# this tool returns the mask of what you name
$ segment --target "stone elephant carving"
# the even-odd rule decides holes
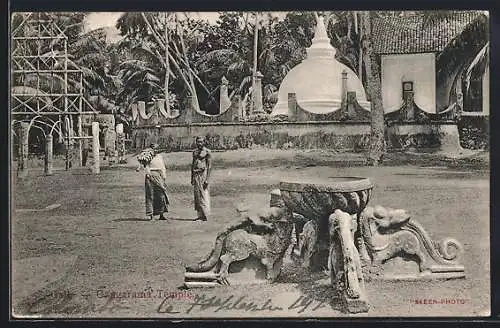
[[[360,218],[361,231],[364,243],[363,248],[360,252],[366,262],[373,267],[381,267],[388,260],[398,256],[418,263],[420,273],[427,273],[444,278],[463,277],[464,268],[456,263],[457,256],[462,250],[462,246],[456,239],[446,238],[439,243],[431,239],[426,230],[404,210],[400,209],[385,208],[381,206],[375,207],[368,207],[361,213]]]
[[[245,260],[252,256],[260,260],[261,264],[266,268],[266,280],[270,282],[274,281],[279,275],[285,254],[291,242],[293,229],[292,214],[289,209],[283,206],[273,206],[262,211],[257,212],[244,215],[240,223],[229,227],[217,236],[213,250],[206,259],[198,263],[186,267],[185,279],[186,278],[194,275],[191,273],[200,273],[199,277],[203,278],[202,273],[207,272],[211,275],[215,274],[216,280],[221,284],[229,284],[227,279],[231,263]]]

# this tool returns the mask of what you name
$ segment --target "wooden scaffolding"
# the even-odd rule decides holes
[[[16,13],[12,16],[11,47],[11,98],[10,102],[12,131],[17,135],[19,142],[18,174],[23,174],[26,170],[28,151],[28,137],[30,128],[34,127],[42,131],[47,143],[46,157],[52,154],[52,135],[57,134],[60,142],[64,142],[66,146],[66,169],[71,168],[71,159],[75,142],[77,147],[78,165],[82,166],[82,140],[88,138],[85,130],[89,128],[82,123],[82,119],[90,120],[97,112],[84,97],[84,83],[82,70],[71,60],[68,51],[68,38],[63,31],[51,18],[48,13]]]

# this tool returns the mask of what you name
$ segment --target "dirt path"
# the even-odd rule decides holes
[[[164,155],[168,168],[168,184],[172,206],[170,216],[175,219],[170,224],[161,221],[143,222],[138,220],[144,213],[143,175],[134,171],[135,163],[115,168],[103,168],[101,175],[91,175],[88,170],[58,171],[52,176],[46,178],[35,171],[30,179],[17,183],[14,190],[15,207],[21,209],[40,209],[55,203],[62,205],[49,211],[15,213],[12,222],[13,267],[21,272],[32,265],[65,273],[53,281],[49,279],[18,287],[20,298],[15,300],[16,313],[50,316],[119,317],[252,317],[279,316],[334,317],[349,316],[341,310],[333,291],[324,276],[312,276],[290,263],[285,264],[279,283],[252,288],[244,286],[191,291],[176,295],[168,304],[163,302],[165,293],[178,292],[183,280],[183,266],[204,257],[212,247],[216,235],[226,225],[236,220],[235,207],[242,202],[261,206],[269,204],[268,194],[283,178],[324,178],[337,175],[370,176],[376,185],[371,203],[406,209],[427,229],[433,238],[454,237],[464,244],[464,255],[461,261],[466,267],[467,279],[436,282],[368,282],[366,289],[371,308],[368,316],[487,315],[489,310],[489,171],[442,167],[426,168],[411,165],[392,167],[369,168],[357,165],[362,156],[294,151],[275,153],[234,151],[214,154],[215,166],[211,191],[212,196],[213,220],[207,223],[193,222],[192,193],[189,183],[189,153],[173,153]],[[270,298],[272,306],[282,309],[256,311],[234,310],[219,310],[209,307],[192,306],[194,294],[233,300],[244,297],[244,301],[262,305]],[[423,299],[461,299],[465,304],[424,305],[414,302]],[[122,292],[125,297],[107,302],[106,294],[112,291]],[[144,298],[131,297],[144,290],[152,292],[152,297]],[[75,257],[73,262],[53,259]]]

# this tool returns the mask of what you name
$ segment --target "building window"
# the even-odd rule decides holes
[[[413,92],[413,82],[409,81],[406,81],[402,83],[403,93],[406,92]]]

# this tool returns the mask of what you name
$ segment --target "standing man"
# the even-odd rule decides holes
[[[196,220],[207,221],[210,214],[209,180],[211,171],[211,153],[209,149],[205,147],[205,141],[203,137],[199,136],[196,139],[196,148],[193,152],[193,157],[191,169],[191,183],[194,188],[194,205],[198,215]]]
[[[166,170],[163,158],[159,152],[159,146],[156,144],[151,144],[149,149],[144,150],[138,157],[138,160],[144,169],[145,171],[145,189],[146,211],[146,220],[152,220],[154,216],[159,215],[159,220],[168,220],[164,217],[164,213],[168,211],[169,200],[167,195],[166,184]],[[137,169],[139,172],[140,166]]]

